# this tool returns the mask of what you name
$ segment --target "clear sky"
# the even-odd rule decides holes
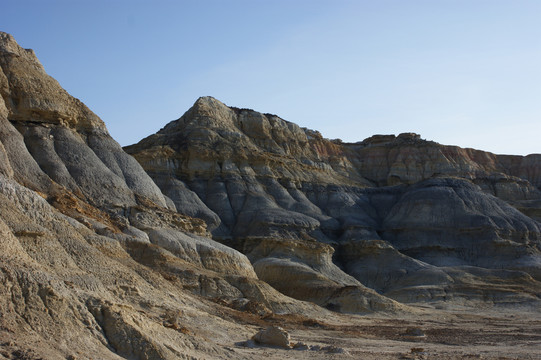
[[[84,102],[105,121],[112,136],[123,145],[132,144],[181,116],[200,96],[211,95],[229,105],[276,114],[299,125],[320,131],[326,137],[356,142],[375,134],[419,133],[424,138],[445,144],[472,147],[497,153],[520,154],[541,153],[541,0],[511,0],[201,0],[197,1],[77,0],[1,0],[0,30],[13,34],[21,46],[34,49],[49,74],[73,95]]]

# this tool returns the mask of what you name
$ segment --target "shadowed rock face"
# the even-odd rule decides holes
[[[326,189],[336,177],[344,184],[368,183],[356,174],[346,171],[348,164],[338,163],[336,172],[311,146],[308,139],[313,139],[327,155],[340,151],[339,147],[325,141],[316,132],[308,132],[275,116],[229,108],[213,98],[200,98],[184,117],[168,125],[159,133],[126,150],[140,161],[162,190],[174,203],[179,212],[203,218],[216,237],[246,254],[250,259],[259,278],[267,282],[284,294],[334,309],[350,312],[362,312],[395,307],[394,303],[362,285],[359,281],[343,272],[332,260],[333,248],[320,242],[332,242],[332,238],[325,234],[341,231],[339,221],[325,213],[309,199],[303,188],[305,184],[321,186]],[[337,198],[326,200],[334,203],[342,200]],[[320,191],[316,188],[314,195],[318,197]]]
[[[301,128],[274,115],[229,107],[211,97],[202,97],[179,119],[168,124],[158,132],[125,149],[137,159],[166,195],[172,199],[179,212],[203,218],[216,238],[246,254],[260,277],[285,294],[333,308],[348,308],[347,301],[334,301],[335,294],[361,288],[361,283],[402,302],[461,299],[482,299],[499,303],[538,301],[541,277],[541,229],[537,219],[541,197],[539,186],[540,155],[508,156],[438,144],[423,140],[417,134],[377,135],[355,144],[326,140],[317,132]]]

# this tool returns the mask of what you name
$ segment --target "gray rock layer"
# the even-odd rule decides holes
[[[172,197],[179,211],[194,215],[194,208],[185,209],[182,204],[197,204],[195,209],[208,224],[215,238],[243,252],[252,261],[257,275],[285,294],[335,309],[357,312],[380,306],[386,301],[370,297],[366,286],[397,300],[410,302],[469,299],[500,303],[538,301],[541,263],[541,228],[538,219],[541,200],[538,173],[541,166],[538,154],[525,157],[496,155],[476,150],[441,145],[423,140],[416,134],[374,136],[359,143],[349,144],[324,139],[318,132],[301,128],[274,115],[230,107],[210,97],[202,97],[179,119],[168,124],[160,131],[127,148],[165,193]]]

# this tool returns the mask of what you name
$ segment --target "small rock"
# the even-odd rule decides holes
[[[168,309],[163,316],[164,317],[163,326],[177,330],[181,329],[182,327],[180,326],[179,319],[182,315],[182,311],[178,309]]]
[[[251,338],[257,343],[266,345],[275,346],[286,348],[290,348],[290,337],[289,333],[282,328],[274,326],[271,326],[264,330],[261,330]]]
[[[293,349],[298,350],[308,350],[308,345],[303,342],[298,342],[293,345]]]

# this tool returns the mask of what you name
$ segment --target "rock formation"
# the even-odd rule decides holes
[[[503,156],[424,141],[414,134],[376,136],[352,145],[324,139],[318,132],[301,128],[274,115],[229,107],[210,97],[200,98],[185,115],[125,151],[109,135],[103,121],[46,74],[32,50],[22,49],[10,35],[0,32],[0,359],[77,359],[81,358],[132,359],[254,358],[253,354],[226,347],[253,334],[248,321],[261,321],[270,316],[331,317],[340,312],[360,314],[378,310],[394,313],[412,310],[399,302],[431,304],[465,304],[476,303],[538,305],[541,286],[541,156]]]
[[[381,302],[372,302],[363,285],[401,302],[482,300],[496,303],[537,301],[541,277],[541,231],[538,214],[541,197],[539,174],[541,155],[506,156],[429,142],[412,133],[386,136],[378,135],[354,144],[324,139],[318,132],[301,128],[276,116],[227,106],[212,97],[202,97],[179,119],[168,124],[160,131],[125,149],[136,158],[165,194],[171,198],[179,212],[205,219],[216,240],[235,248],[248,256],[258,276],[281,292],[298,299],[307,300],[335,310],[359,312],[363,309],[377,309]],[[351,299],[365,299],[363,305]]]
[[[48,76],[32,51],[21,48],[9,34],[0,33],[0,336],[2,343],[2,358],[79,358],[88,354],[101,359],[135,358],[140,359],[169,359],[188,358],[193,355],[219,353],[216,344],[209,342],[189,328],[205,318],[211,327],[214,315],[202,297],[228,302],[252,302],[254,310],[259,307],[277,312],[316,313],[320,311],[314,305],[287,298],[259,279],[247,257],[239,252],[210,239],[205,221],[176,212],[174,203],[165,196],[137,162],[110,137],[103,122],[82,103],[68,94],[55,80]],[[182,311],[190,316],[182,319],[183,327],[165,318]],[[210,331],[201,326],[197,331]]]

